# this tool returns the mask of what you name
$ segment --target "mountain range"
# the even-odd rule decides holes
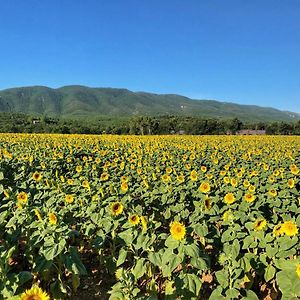
[[[76,85],[72,85],[55,89],[42,86],[23,87],[7,89],[0,91],[0,112],[19,112],[32,115],[43,115],[56,117],[79,118],[83,117],[120,116],[131,116],[138,115],[149,116],[168,115],[197,116],[205,118],[214,118],[227,119],[236,117],[243,121],[291,121],[300,120],[300,114],[292,112],[284,111],[268,107],[262,107],[254,105],[243,105],[232,103],[213,100],[195,100],[187,97],[174,94],[158,94],[143,92],[133,92],[127,89],[109,88],[94,88]]]

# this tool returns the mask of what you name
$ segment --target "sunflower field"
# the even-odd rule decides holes
[[[168,299],[249,299],[297,299],[300,295],[300,247],[298,230],[300,225],[300,138],[290,136],[114,136],[23,134],[0,134],[0,298],[29,300],[74,299],[81,289],[85,278],[89,278],[93,272],[100,272],[107,287],[106,295],[91,299]]]

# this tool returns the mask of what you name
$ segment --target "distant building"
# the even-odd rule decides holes
[[[266,134],[266,130],[240,130],[235,133],[238,135],[264,135]]]
[[[37,124],[41,122],[40,121],[39,119],[33,119],[32,122],[33,124]]]

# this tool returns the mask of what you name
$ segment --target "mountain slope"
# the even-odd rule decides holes
[[[163,115],[170,114],[175,115],[198,116],[206,118],[230,118],[237,117],[244,121],[292,121],[300,119],[300,115],[296,113],[286,112],[271,108],[267,108],[251,105],[242,105],[211,100],[193,100],[183,96],[170,94],[161,95],[157,94],[141,92],[133,92],[126,89],[106,88],[93,88],[73,85],[75,86],[67,86],[56,89],[41,86],[25,87],[8,89],[0,91],[0,111],[5,112],[20,112],[28,114],[35,114],[51,116],[70,117],[119,116],[146,115]]]

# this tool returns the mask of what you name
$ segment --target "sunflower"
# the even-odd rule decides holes
[[[21,294],[20,299],[21,300],[50,300],[50,296],[47,293],[37,286],[33,286],[31,289],[27,290]]]
[[[82,183],[82,186],[85,188],[90,189],[90,186],[88,181],[86,180],[85,179]]]
[[[185,178],[183,174],[182,173],[177,176],[177,180],[180,184],[184,182],[185,180]]]
[[[127,192],[128,190],[128,183],[126,182],[122,182],[121,185],[121,191],[123,192]]]
[[[202,165],[200,169],[201,169],[201,171],[205,173],[207,171],[207,167],[203,165]]]
[[[124,176],[121,176],[120,181],[121,179],[121,183],[126,182],[130,181],[129,180],[127,176],[126,175],[122,175]]]
[[[168,174],[164,174],[164,176],[163,174],[161,178],[162,182],[166,183],[171,182],[171,178]]]
[[[210,185],[208,184],[210,183],[204,182],[203,181],[199,187],[199,191],[201,191],[203,193],[209,193],[211,189]]]
[[[170,224],[170,232],[173,239],[177,240],[181,240],[185,237],[186,231],[185,227],[182,223],[175,221]]]
[[[65,199],[67,203],[71,203],[75,200],[74,199],[73,195],[67,194],[66,196],[65,194]]]
[[[231,181],[230,180],[228,176],[226,176],[222,179],[225,181],[223,182],[227,184]]]
[[[250,202],[248,203],[254,202],[255,198],[256,198],[255,195],[251,194],[252,193],[248,193],[244,195],[244,197],[245,201]]]
[[[273,229],[273,235],[275,236],[279,236],[283,234],[282,225],[283,224],[277,224]]]
[[[224,198],[225,203],[230,204],[232,204],[235,200],[235,195],[234,197],[233,193],[227,193]]]
[[[289,236],[295,236],[298,232],[297,224],[292,221],[287,221],[283,223],[282,228],[282,232]]]
[[[256,189],[257,188],[253,185],[250,185],[248,188],[249,192],[254,193]]]
[[[167,167],[166,169],[166,173],[169,174],[173,173],[172,172],[172,168],[171,167]]]
[[[204,200],[204,205],[206,210],[210,210],[212,206],[212,202],[210,198],[208,198],[208,195]]]
[[[17,196],[17,201],[21,204],[23,204],[27,202],[28,200],[28,194],[25,192],[20,192]]]
[[[49,213],[48,217],[49,219],[50,224],[54,225],[57,224],[57,218],[55,214],[56,213]]]
[[[76,167],[76,172],[78,173],[82,172],[82,167],[83,166],[79,165],[77,166]]]
[[[190,174],[190,179],[193,181],[197,181],[198,177],[198,174],[196,170],[192,170]]]
[[[227,222],[227,221],[229,222],[234,220],[234,216],[231,210],[228,210],[224,212],[222,217],[223,221]]]
[[[294,179],[289,179],[287,183],[289,188],[294,188],[295,184],[295,183]]]
[[[34,172],[32,176],[33,179],[37,182],[41,181],[42,177],[41,173],[37,172]]]
[[[111,206],[111,213],[115,216],[116,216],[120,215],[123,211],[123,204],[120,202],[114,202]]]
[[[147,231],[148,226],[147,225],[147,221],[146,217],[142,216],[140,218],[142,227],[143,229],[143,231]]]
[[[272,197],[276,197],[277,193],[278,192],[274,189],[270,189],[268,192],[268,194]]]
[[[109,178],[109,174],[105,172],[100,175],[100,180],[103,181],[107,181]]]
[[[221,170],[220,173],[221,176],[225,176],[226,175],[226,171],[225,170]]]
[[[300,172],[299,171],[298,167],[294,164],[290,166],[290,170],[292,174],[296,175]]]
[[[140,221],[140,217],[138,215],[134,214],[134,215],[129,216],[128,220],[131,225],[137,225],[139,222]]]
[[[207,173],[206,176],[206,178],[210,180],[211,179],[213,178],[213,174],[209,173]]]
[[[264,229],[267,224],[266,220],[263,218],[261,219],[259,219],[255,221],[254,226],[254,230],[259,231]]]
[[[296,272],[299,278],[300,276],[300,265],[299,263],[296,267]]]
[[[67,180],[68,185],[73,185],[74,184],[74,180],[70,178],[68,179]]]
[[[37,207],[36,209],[35,207],[34,212],[39,221],[43,220],[42,219],[40,211]]]
[[[230,182],[233,187],[236,187],[238,184],[238,180],[234,178],[232,178]]]
[[[250,186],[250,182],[249,181],[245,179],[243,182],[244,187],[249,187]]]

